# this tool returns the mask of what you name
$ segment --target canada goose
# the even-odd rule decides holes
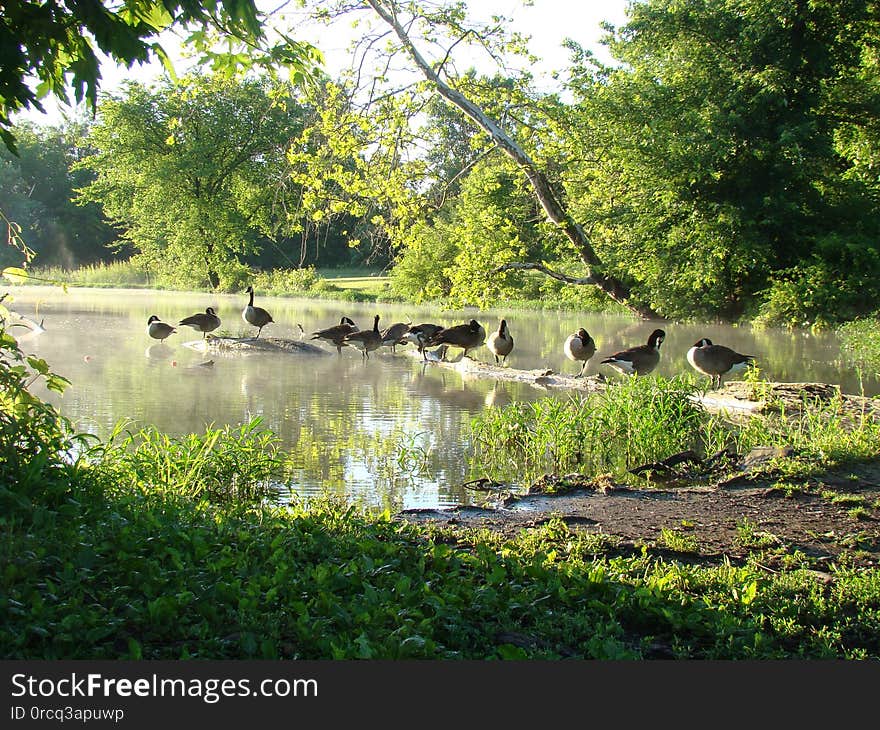
[[[208,307],[204,313],[197,313],[179,321],[179,326],[188,326],[199,331],[203,332],[203,339],[205,339],[207,333],[216,329],[220,326],[221,320],[216,314],[214,308]]]
[[[160,321],[157,315],[151,315],[148,320],[147,327],[147,332],[149,336],[160,341],[164,341],[167,337],[176,332],[176,328],[166,323]]]
[[[396,345],[406,345],[408,340],[404,337],[410,328],[410,323],[398,322],[385,329],[381,333],[383,346],[390,346],[393,354],[396,350]]]
[[[469,350],[475,349],[483,344],[486,338],[485,328],[472,318],[469,323],[457,325],[439,330],[426,343],[429,347],[444,344],[462,348],[464,351],[462,357],[467,356]]]
[[[349,344],[356,347],[362,351],[362,358],[369,359],[369,352],[378,349],[382,344],[382,338],[378,326],[380,315],[376,314],[374,318],[374,324],[372,330],[361,330],[350,333],[344,336],[343,340],[345,344]]]
[[[358,329],[354,321],[344,315],[338,325],[332,326],[312,333],[311,339],[316,339],[323,340],[334,345],[337,349],[338,354],[341,354],[342,347],[348,345],[344,340],[346,335],[356,332]]]
[[[512,350],[514,345],[514,341],[508,329],[506,320],[502,319],[497,331],[490,334],[486,343],[488,348],[494,355],[496,364],[502,361],[506,362],[506,358]]]
[[[703,338],[687,351],[687,360],[692,367],[699,372],[710,377],[713,388],[720,388],[723,375],[739,372],[746,369],[753,360],[754,356],[741,354],[723,345],[715,345],[707,338]]]
[[[564,343],[563,348],[566,357],[576,362],[581,360],[582,364],[580,372],[576,377],[582,377],[588,361],[595,353],[596,347],[593,339],[584,328],[580,328],[578,331],[568,336]]]
[[[253,287],[249,285],[246,290],[249,295],[249,302],[242,311],[242,317],[245,322],[258,328],[257,339],[260,335],[262,328],[268,324],[275,322],[267,310],[254,306],[253,302],[254,298],[254,292]]]
[[[659,349],[666,336],[664,331],[660,329],[655,329],[648,338],[647,344],[633,347],[616,353],[602,360],[601,363],[610,365],[624,374],[644,375],[654,370],[659,362],[660,356]]]
[[[404,336],[406,340],[416,345],[419,352],[423,355],[423,359],[428,360],[424,350],[428,340],[435,334],[444,328],[440,325],[429,323],[422,323],[410,327],[408,331]]]

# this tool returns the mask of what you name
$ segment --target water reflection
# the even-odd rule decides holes
[[[531,401],[554,393],[512,382],[466,377],[382,348],[367,362],[353,348],[344,348],[340,356],[330,344],[324,357],[263,352],[248,354],[202,352],[182,344],[199,340],[199,333],[180,331],[162,343],[151,343],[142,324],[151,313],[170,323],[211,306],[222,319],[217,334],[251,336],[241,317],[242,296],[133,290],[69,290],[40,287],[13,287],[15,310],[44,324],[46,333],[21,341],[25,350],[45,358],[55,371],[73,381],[64,395],[41,393],[81,428],[105,437],[119,419],[131,419],[136,426],[149,424],[172,434],[202,431],[206,425],[238,425],[260,415],[290,452],[299,494],[335,493],[360,502],[397,508],[443,506],[474,501],[474,493],[460,486],[469,479],[467,424],[481,410],[518,401]],[[859,374],[842,360],[836,335],[733,327],[721,324],[665,323],[666,336],[657,372],[667,376],[691,371],[684,354],[702,336],[756,357],[762,373],[772,380],[838,382],[847,392],[860,392]],[[567,336],[583,325],[596,340],[597,351],[584,372],[619,377],[598,361],[616,350],[645,342],[655,325],[621,317],[571,313],[503,312],[517,344],[507,360],[510,368],[550,369],[571,374],[578,366],[565,359],[561,346]],[[497,327],[501,312],[442,311],[411,305],[373,305],[278,298],[269,300],[275,323],[269,336],[295,339],[349,317],[362,324],[378,312],[385,321],[431,321],[448,326],[477,317],[489,332]],[[863,382],[868,395],[880,392],[876,379]],[[491,355],[483,347],[473,354],[489,362]]]

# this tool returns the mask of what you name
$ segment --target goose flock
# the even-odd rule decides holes
[[[429,322],[417,324],[396,322],[384,329],[379,329],[380,315],[375,314],[372,328],[360,329],[350,317],[343,316],[338,324],[311,333],[310,339],[322,341],[334,346],[341,356],[343,346],[359,349],[364,361],[383,346],[396,353],[396,346],[414,344],[424,361],[444,361],[450,348],[461,349],[458,360],[485,344],[494,357],[496,366],[503,366],[514,347],[514,341],[506,319],[501,319],[498,328],[487,336],[486,329],[476,320],[447,327]],[[711,388],[720,388],[723,377],[743,371],[755,360],[754,356],[741,354],[723,345],[717,345],[707,338],[701,338],[686,352],[686,359],[693,369],[710,378]],[[626,375],[641,376],[654,372],[660,361],[660,348],[666,337],[665,330],[655,328],[645,343],[615,352],[599,361]],[[162,343],[180,327],[190,327],[202,333],[204,338],[220,326],[221,320],[213,308],[209,307],[204,311],[181,319],[176,327],[162,321],[154,314],[147,321],[147,334]],[[575,378],[583,377],[588,362],[597,352],[596,342],[583,327],[565,338],[561,349],[565,357],[582,365]],[[254,305],[254,289],[249,285],[245,292],[250,298],[240,314],[245,323],[257,328],[255,339],[260,337],[263,327],[275,322],[268,310]]]

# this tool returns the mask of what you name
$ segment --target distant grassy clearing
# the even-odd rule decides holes
[[[358,291],[377,293],[384,290],[390,286],[390,277],[386,276],[369,276],[347,277],[334,278],[327,276],[328,281],[335,287],[342,289],[360,290]]]

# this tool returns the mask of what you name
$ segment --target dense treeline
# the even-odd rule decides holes
[[[116,239],[116,232],[103,219],[100,206],[96,204],[80,206],[73,201],[76,189],[88,181],[88,173],[73,169],[74,163],[90,151],[84,146],[83,125],[75,122],[61,128],[38,128],[24,124],[17,129],[18,155],[0,147],[0,208],[7,217],[21,226],[26,243],[36,253],[40,265],[74,267],[89,264],[106,259],[110,254],[106,246]],[[1,247],[0,263],[7,265],[19,264],[18,254],[12,247]]]
[[[609,31],[606,42],[616,63],[607,67],[573,43],[564,96],[535,93],[528,75],[488,78],[472,72],[456,78],[457,89],[505,124],[511,136],[541,167],[573,219],[587,232],[604,274],[627,286],[635,304],[665,316],[758,317],[769,323],[808,324],[846,320],[873,311],[880,288],[880,15],[875,2],[783,0],[653,0],[631,4],[627,24]],[[571,277],[583,274],[583,262],[557,226],[547,222],[520,168],[459,111],[440,101],[428,84],[414,85],[359,105],[351,82],[327,82],[298,97],[277,81],[232,81],[220,76],[195,76],[149,89],[134,84],[104,101],[87,136],[68,143],[48,134],[24,135],[19,158],[4,156],[3,186],[31,190],[22,168],[26,160],[56,157],[59,167],[52,176],[69,180],[64,196],[27,215],[9,207],[33,231],[76,210],[97,228],[67,226],[83,239],[79,247],[40,242],[41,263],[94,261],[110,229],[95,219],[96,205],[119,232],[119,240],[157,273],[189,286],[238,287],[252,268],[353,265],[393,260],[393,286],[405,297],[484,305],[526,296],[573,296],[556,281],[499,268],[511,263],[533,263]],[[603,306],[608,300],[592,287],[573,287],[583,306]],[[458,28],[459,16],[434,14],[431,21]]]

